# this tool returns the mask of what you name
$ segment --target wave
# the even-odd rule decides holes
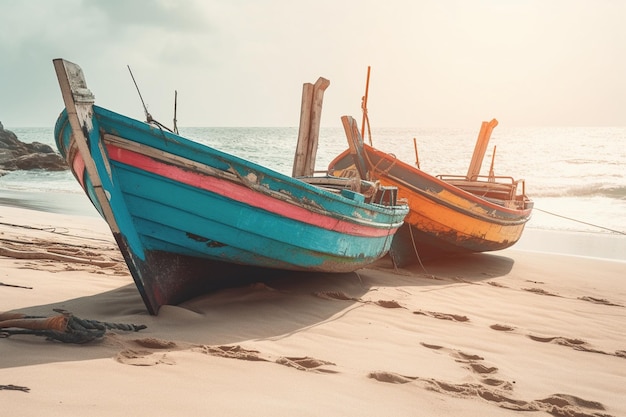
[[[563,161],[568,164],[577,165],[591,165],[589,164],[600,165],[619,166],[624,165],[622,161],[614,159],[604,159],[592,158],[588,159],[582,158],[577,158],[573,159],[567,159]]]
[[[533,190],[532,195],[539,197],[601,197],[619,200],[626,200],[626,185],[586,184],[588,185],[583,185],[566,187],[538,189]]]

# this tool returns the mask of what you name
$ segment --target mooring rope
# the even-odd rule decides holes
[[[533,209],[544,213],[565,219],[579,223],[594,227],[605,230],[615,233],[623,235],[626,235],[626,232],[621,231],[602,226],[595,224],[583,221],[555,213],[535,207]]]
[[[418,260],[420,265],[424,272],[425,274],[433,276],[426,269],[423,264],[418,252],[414,237],[413,235],[412,226],[409,225],[409,231],[414,251],[415,254]]]
[[[132,332],[137,332],[148,327],[143,325],[116,323],[110,323],[78,318],[71,313],[62,309],[54,309],[54,311],[61,314],[52,317],[36,316],[30,316],[18,313],[2,313],[0,319],[0,337],[6,338],[15,335],[24,334],[40,336],[44,336],[51,340],[56,340],[65,343],[83,344],[103,337],[107,330],[118,330]]]

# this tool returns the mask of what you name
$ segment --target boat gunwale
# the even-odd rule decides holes
[[[527,217],[526,221],[529,219],[532,212],[532,200],[525,196],[524,203],[531,205],[531,207],[522,209],[509,208],[480,197],[473,194],[414,167],[399,159],[394,157],[390,154],[372,147],[363,143],[365,152],[371,152],[375,155],[392,164],[385,170],[376,169],[376,176],[384,175],[396,181],[405,184],[407,188],[425,196],[433,196],[436,194],[429,194],[414,185],[408,183],[395,175],[389,175],[389,171],[397,165],[402,169],[406,170],[410,174],[432,182],[448,191],[461,197],[474,202],[497,210],[502,212],[520,217]],[[332,160],[328,166],[332,169],[337,162],[351,155],[348,148]],[[457,212],[459,207],[456,207]]]

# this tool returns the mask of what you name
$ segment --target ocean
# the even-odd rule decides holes
[[[527,229],[551,230],[622,236],[626,235],[626,127],[507,127],[500,125],[494,129],[483,164],[481,174],[488,174],[495,146],[494,171],[496,175],[524,179],[526,192],[535,201],[533,216],[527,225]],[[374,146],[409,163],[416,162],[414,139],[417,146],[420,168],[431,174],[466,174],[480,125],[475,128],[373,128],[371,140]],[[258,163],[287,175],[291,174],[298,133],[298,127],[188,127],[179,128],[181,135],[221,150]],[[0,191],[5,195],[4,204],[10,204],[8,196],[39,192],[52,193],[81,198],[82,191],[70,172],[51,172],[35,170],[10,172],[0,178]],[[321,127],[316,164],[316,170],[324,170],[333,157],[348,147],[342,127]],[[4,126],[16,134],[22,142],[38,141],[55,147],[52,128],[15,128]]]

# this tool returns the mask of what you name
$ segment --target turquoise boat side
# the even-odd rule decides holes
[[[387,206],[369,203],[324,190],[253,163],[186,139],[148,124],[134,120],[94,105],[90,129],[84,129],[92,159],[107,197],[104,203],[113,212],[116,224],[112,230],[149,311],[156,314],[160,305],[177,303],[212,286],[217,271],[229,283],[237,283],[244,275],[259,274],[258,269],[335,272],[350,272],[372,263],[387,253],[394,235],[409,210],[406,206]],[[77,179],[99,212],[105,217],[103,202],[99,200],[81,153],[77,151],[67,115],[64,110],[54,127],[58,149],[68,161]]]

